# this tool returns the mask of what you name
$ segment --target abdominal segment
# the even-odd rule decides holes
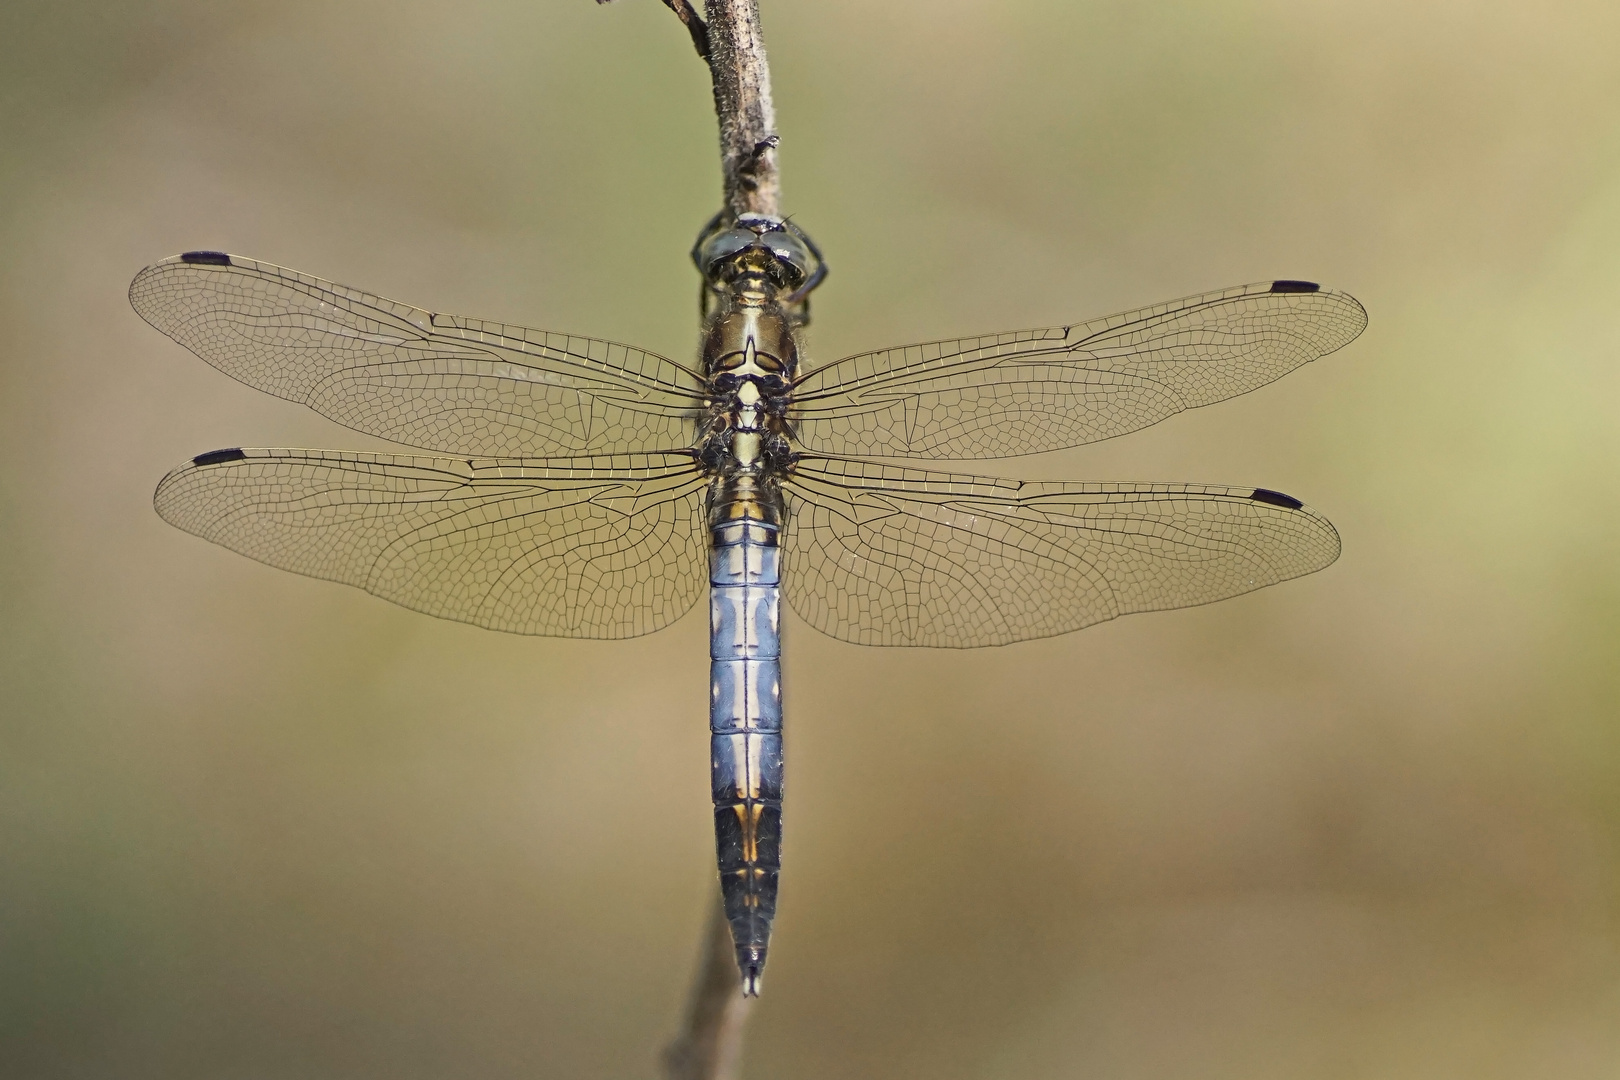
[[[776,525],[744,519],[715,527],[711,557],[711,767],[718,863],[727,919],[731,927],[745,994],[757,994],[775,911],[780,857],[782,767],[779,612],[779,554]]]

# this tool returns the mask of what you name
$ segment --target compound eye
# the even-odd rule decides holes
[[[786,230],[778,230],[766,233],[759,237],[758,242],[770,249],[779,259],[801,265],[807,265],[809,260],[808,251],[798,238]]]
[[[735,228],[718,234],[705,245],[702,255],[703,265],[710,270],[719,262],[756,243],[759,239],[753,232],[742,228]]]
[[[758,242],[769,249],[775,257],[785,268],[790,270],[795,281],[803,280],[807,276],[810,260],[810,256],[804,245],[791,233],[783,230],[766,233],[759,238]]]

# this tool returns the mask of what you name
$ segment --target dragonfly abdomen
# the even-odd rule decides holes
[[[747,517],[718,524],[713,528],[711,556],[711,765],[717,850],[723,898],[746,994],[757,994],[775,911],[780,860],[782,757],[780,673],[778,524]]]

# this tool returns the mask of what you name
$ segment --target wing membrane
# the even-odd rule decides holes
[[[796,613],[825,634],[856,644],[966,648],[1002,644],[1060,634],[1130,613],[1193,606],[1223,599],[1321,569],[1336,560],[1340,540],[1330,523],[1289,497],[1264,490],[1179,484],[1040,483],[926,472],[867,462],[804,458],[787,485],[790,501],[784,549],[786,598]]]
[[[652,452],[687,446],[702,396],[696,377],[664,357],[610,342],[437,314],[275,266],[221,253],[190,253],[146,267],[131,283],[130,302],[149,323],[225,373],[260,390],[300,403],[350,428],[413,446],[457,455],[515,457]]]
[[[705,588],[702,500],[705,481],[688,456],[677,454],[585,459],[563,462],[447,459],[288,449],[247,449],[202,454],[163,478],[153,499],[158,512],[168,523],[272,566],[356,586],[412,610],[508,632],[582,638],[628,638],[662,628],[688,610]]]
[[[1366,314],[1354,297],[1307,283],[1278,281],[1233,288],[1079,324],[912,345],[852,356],[807,374],[796,387],[798,437],[806,448],[829,454],[874,457],[917,455],[946,459],[1008,457],[1054,450],[1105,439],[1148,426],[1177,412],[1244,394],[1352,341],[1366,325]]]

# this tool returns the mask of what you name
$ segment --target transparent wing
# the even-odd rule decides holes
[[[926,472],[865,462],[802,458],[791,480],[784,551],[786,596],[795,613],[824,633],[849,643],[960,648],[996,645],[1060,634],[1125,614],[1205,604],[1319,570],[1336,560],[1340,540],[1330,523],[1288,496],[1262,489],[1175,484],[1040,483]]]
[[[193,252],[149,266],[131,282],[130,302],[144,319],[215,367],[250,386],[307,406],[347,427],[413,446],[457,455],[523,457],[660,451],[689,445],[702,396],[696,377],[664,357],[614,343],[433,313],[268,264],[222,253]]]
[[[1009,457],[1076,446],[1140,429],[1175,413],[1246,393],[1350,342],[1365,328],[1366,314],[1354,297],[1305,282],[1275,281],[1209,293],[1082,324],[912,345],[849,357],[803,376],[795,390],[799,441],[809,449],[836,455],[879,457],[917,455],[946,459]]]
[[[165,476],[153,497],[157,512],[172,525],[272,566],[356,586],[412,610],[507,632],[582,638],[628,638],[660,629],[687,611],[706,587],[702,516],[703,478],[686,455],[631,456],[559,462],[443,459],[290,449],[244,449],[203,454]]]

